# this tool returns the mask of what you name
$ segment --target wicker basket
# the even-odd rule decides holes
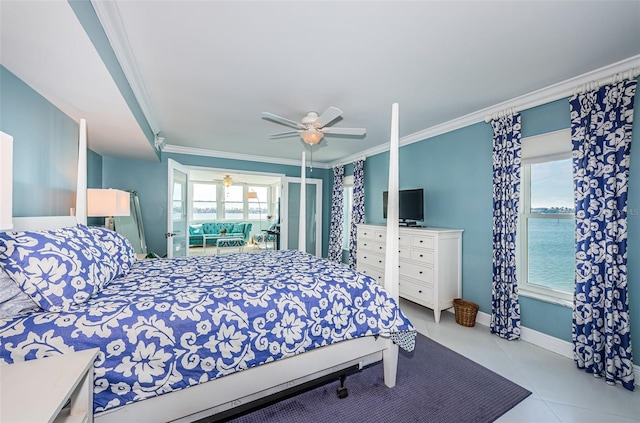
[[[458,298],[453,300],[454,306],[455,316],[456,322],[460,325],[468,327],[473,327],[475,324],[476,317],[479,307],[478,305],[472,302]]]

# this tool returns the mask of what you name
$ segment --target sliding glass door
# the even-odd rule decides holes
[[[301,179],[285,177],[283,180],[282,203],[281,208],[282,215],[281,236],[280,241],[281,245],[281,249],[298,249],[299,244],[300,206],[300,195]],[[306,246],[305,251],[316,256],[320,257],[322,253],[322,180],[318,179],[312,179],[306,178]]]

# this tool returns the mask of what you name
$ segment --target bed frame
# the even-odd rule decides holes
[[[94,420],[99,423],[120,422],[158,422],[165,421],[188,422],[202,419],[238,407],[311,381],[355,366],[359,368],[383,360],[384,382],[389,388],[396,385],[398,347],[391,340],[378,337],[365,337],[341,342],[236,373],[208,382],[181,390],[129,404],[125,406],[94,414]],[[388,213],[387,226],[387,260],[384,289],[398,302],[398,223],[398,105],[394,104],[392,110],[392,127],[390,147]],[[75,216],[31,217],[13,219],[14,231],[52,229],[86,222],[86,133],[86,125],[81,124],[79,141],[78,192]],[[302,172],[304,176],[304,157]]]

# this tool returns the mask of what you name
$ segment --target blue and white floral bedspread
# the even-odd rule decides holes
[[[404,349],[413,349],[415,330],[393,301],[373,279],[346,268],[298,251],[274,251],[261,253],[246,253],[216,256],[146,260],[136,263],[126,276],[113,281],[91,299],[64,312],[38,312],[0,321],[0,363],[10,363],[96,347],[101,350],[95,364],[94,411],[98,412],[194,385],[241,370],[340,341],[370,335],[390,337]]]

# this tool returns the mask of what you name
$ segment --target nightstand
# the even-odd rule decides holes
[[[100,349],[95,348],[61,355],[0,366],[0,422],[93,422],[93,364]],[[71,400],[70,407],[62,408]]]

